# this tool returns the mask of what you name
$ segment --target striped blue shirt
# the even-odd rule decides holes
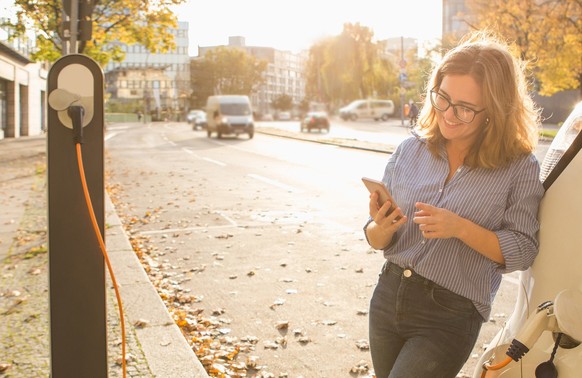
[[[462,165],[447,183],[449,168],[446,150],[443,145],[438,158],[431,154],[423,140],[411,137],[401,143],[388,161],[383,178],[395,201],[409,219],[397,232],[393,241],[384,251],[385,258],[390,262],[406,268],[410,268],[420,275],[472,301],[485,320],[489,319],[492,302],[501,282],[501,274],[519,270],[525,270],[531,266],[538,252],[537,234],[539,227],[537,216],[539,204],[544,192],[539,176],[539,163],[533,154],[516,160],[501,168],[494,169],[472,168]],[[496,233],[506,265],[501,265],[485,257],[456,238],[440,239],[424,239],[417,224],[413,223],[416,202],[422,202],[451,211]]]

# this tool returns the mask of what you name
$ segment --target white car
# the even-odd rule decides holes
[[[572,378],[582,376],[582,224],[580,218],[582,211],[582,132],[582,101],[575,108],[561,127],[544,159],[540,177],[546,191],[540,205],[539,218],[540,223],[539,242],[539,253],[530,269],[521,273],[516,305],[510,318],[490,343],[481,357],[473,376],[474,378],[487,377],[519,378],[540,377],[555,377]]]
[[[188,123],[192,124],[193,130],[200,128],[202,129],[207,127],[206,113],[202,110],[192,110],[187,114],[186,118]]]
[[[350,121],[355,121],[359,119],[369,119],[386,121],[395,113],[395,107],[393,101],[389,100],[369,99],[362,99],[354,101],[348,105],[339,109],[339,116],[345,121],[352,120]]]
[[[277,115],[277,119],[281,121],[287,121],[291,120],[291,116],[290,112],[279,112]]]

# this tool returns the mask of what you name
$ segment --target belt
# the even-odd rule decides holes
[[[441,286],[426,278],[420,275],[410,268],[403,268],[396,264],[388,262],[386,262],[385,271],[390,271],[402,277],[402,279],[409,281],[416,282],[420,283],[427,286],[432,287],[442,288]]]

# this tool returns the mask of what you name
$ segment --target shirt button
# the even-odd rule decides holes
[[[403,272],[404,277],[408,278],[412,276],[412,271],[409,269],[405,269]]]

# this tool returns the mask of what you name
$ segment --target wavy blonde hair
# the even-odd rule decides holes
[[[470,35],[457,46],[448,52],[443,59],[434,69],[426,89],[426,94],[417,129],[420,135],[426,138],[430,151],[436,155],[445,139],[440,132],[437,121],[437,113],[430,103],[430,89],[440,88],[443,78],[448,75],[470,75],[481,88],[485,111],[486,122],[480,125],[480,129],[476,140],[465,160],[465,164],[471,167],[494,168],[502,166],[514,159],[533,152],[537,144],[540,118],[539,113],[527,91],[527,84],[525,80],[525,63],[514,57],[510,52],[509,46],[489,32],[479,32]]]

